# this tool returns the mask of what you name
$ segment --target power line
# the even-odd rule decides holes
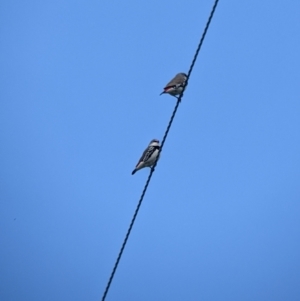
[[[166,130],[160,147],[159,154],[161,153],[165,142],[172,124],[177,111],[178,107],[183,96],[185,90],[188,84],[188,81],[193,69],[204,40],[210,24],[217,6],[219,0],[215,0],[215,1],[210,14],[204,30],[199,43],[192,62],[189,69],[186,82],[184,88],[178,98],[173,112]],[[109,279],[103,295],[101,300],[104,301],[106,297],[112,281],[125,247],[133,226],[139,210],[146,192],[151,179],[158,161],[156,161],[150,172],[142,193],[139,201],[128,229],[124,240],[120,250],[116,261]]]

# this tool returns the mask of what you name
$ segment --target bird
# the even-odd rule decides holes
[[[187,77],[188,76],[184,73],[179,73],[165,86],[164,90],[160,95],[168,93],[169,94],[177,98],[176,95],[179,95],[182,91],[186,83]]]
[[[160,147],[159,140],[155,139],[152,139],[148,146],[144,151],[134,170],[132,171],[132,175],[133,175],[139,170],[146,167],[152,167],[159,158],[159,153]]]

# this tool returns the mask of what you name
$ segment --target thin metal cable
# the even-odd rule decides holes
[[[186,83],[183,90],[179,96],[175,107],[168,125],[162,141],[159,153],[160,154],[161,152],[167,137],[175,116],[179,105],[182,98],[185,90],[188,84],[188,81],[193,69],[205,37],[210,24],[217,6],[219,0],[215,0],[214,4],[209,17],[202,35],[198,46],[192,62],[188,72],[187,77]],[[112,281],[120,260],[131,232],[133,226],[139,210],[146,192],[151,179],[158,161],[156,161],[150,172],[142,193],[139,201],[128,229],[124,240],[120,250],[116,261],[111,274],[103,295],[102,301],[105,301],[106,297]]]

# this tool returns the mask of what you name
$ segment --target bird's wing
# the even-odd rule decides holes
[[[146,148],[141,157],[138,163],[137,162],[137,166],[142,162],[147,162],[152,155],[155,151],[155,150],[159,149],[159,146],[150,146]]]
[[[183,75],[179,74],[177,74],[165,87],[165,88],[169,88],[177,85],[182,84],[184,83],[186,79]]]

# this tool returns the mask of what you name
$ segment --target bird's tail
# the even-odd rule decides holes
[[[161,95],[165,93],[166,92],[164,91],[159,94]]]
[[[137,170],[135,168],[132,172],[132,176],[133,175],[135,174]]]

